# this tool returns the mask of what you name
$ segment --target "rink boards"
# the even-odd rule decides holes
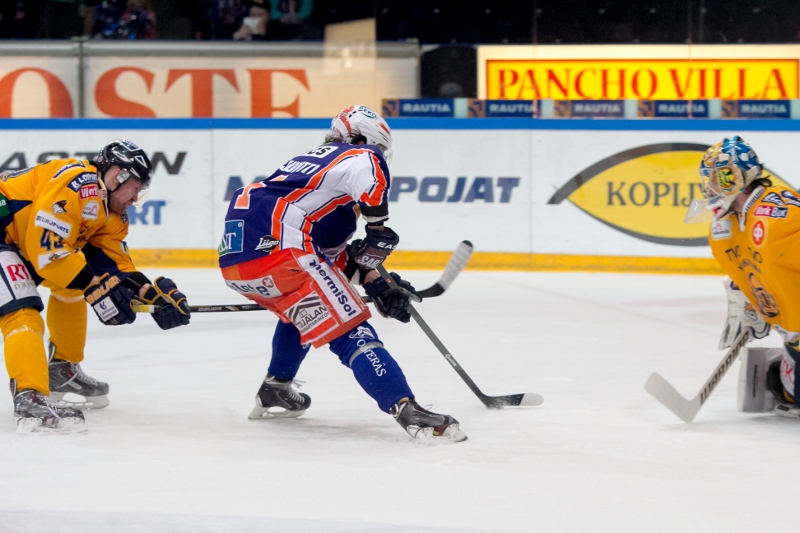
[[[400,251],[392,258],[404,267],[433,267],[445,263],[448,251],[465,238],[473,242],[477,252],[470,265],[479,268],[624,270],[706,272],[715,271],[706,242],[707,225],[682,223],[690,201],[700,195],[696,169],[705,148],[726,136],[738,133],[751,143],[776,181],[795,187],[800,183],[794,176],[800,125],[790,120],[600,120],[484,119],[392,119],[394,150],[390,203],[391,225],[401,237]],[[88,157],[114,138],[125,137],[141,145],[157,165],[153,186],[144,204],[131,210],[129,244],[137,260],[181,266],[213,266],[229,199],[235,189],[271,174],[288,159],[321,143],[329,121],[321,119],[205,119],[111,120],[67,119],[0,121],[1,170],[21,169],[55,157]]]

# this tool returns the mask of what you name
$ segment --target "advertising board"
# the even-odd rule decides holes
[[[430,128],[430,119],[392,119],[394,146],[390,200],[391,226],[401,236],[401,252],[421,254],[450,251],[460,240],[469,239],[480,253],[516,258],[578,256],[612,258],[709,258],[707,224],[686,225],[683,221],[690,202],[701,195],[696,169],[705,148],[736,132],[752,143],[775,183],[796,188],[800,182],[794,175],[793,148],[800,140],[800,132],[791,121],[712,119],[691,122],[673,119],[584,121],[574,125],[561,119],[478,119],[440,119],[441,129]],[[149,251],[160,257],[199,254],[211,265],[223,231],[223,216],[236,189],[267,176],[293,156],[322,143],[327,120],[244,120],[204,121],[192,119],[167,121],[126,120],[116,121],[76,120],[55,129],[49,121],[5,121],[18,129],[0,128],[0,170],[15,170],[58,157],[90,158],[110,140],[123,136],[141,145],[153,159],[156,171],[151,191],[143,204],[131,209],[130,247],[134,252]]]
[[[798,99],[798,65],[800,61],[800,45],[759,45],[737,46],[701,45],[638,45],[535,46],[481,46],[478,50],[478,97],[489,99],[531,99],[578,100],[596,99],[691,100],[715,99],[734,100]]]

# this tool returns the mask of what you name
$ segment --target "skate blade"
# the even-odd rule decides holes
[[[414,438],[417,442],[428,445],[445,444],[461,442],[467,440],[467,436],[460,428],[458,424],[452,424],[446,428],[442,435],[434,435],[434,428],[425,428],[418,430]]]
[[[291,411],[278,407],[265,408],[256,404],[248,416],[248,419],[253,420],[283,419],[288,418],[296,418],[302,416],[306,410],[295,411]]]
[[[789,418],[800,418],[800,411],[797,407],[784,404],[777,404],[772,412],[777,415],[782,417]]]
[[[62,402],[65,406],[75,408],[81,410],[101,409],[107,407],[110,403],[107,395],[91,396],[83,396],[75,393],[51,392],[49,397],[52,402]]]
[[[72,417],[61,418],[57,426],[45,425],[42,420],[38,418],[21,418],[17,420],[17,434],[23,435],[30,434],[57,434],[86,433],[88,430],[83,419]]]

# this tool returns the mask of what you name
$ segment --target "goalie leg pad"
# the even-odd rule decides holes
[[[741,412],[756,413],[773,411],[778,403],[777,399],[768,386],[767,375],[771,364],[780,361],[783,356],[783,350],[778,348],[754,348],[743,348],[742,352],[738,391],[738,410]]]

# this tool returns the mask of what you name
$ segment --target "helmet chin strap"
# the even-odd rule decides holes
[[[103,178],[103,182],[106,187],[107,203],[109,211],[111,208],[111,200],[112,194],[120,189],[124,182],[117,181],[117,185],[112,191],[106,182],[105,177],[106,179],[106,173],[104,173]]]

